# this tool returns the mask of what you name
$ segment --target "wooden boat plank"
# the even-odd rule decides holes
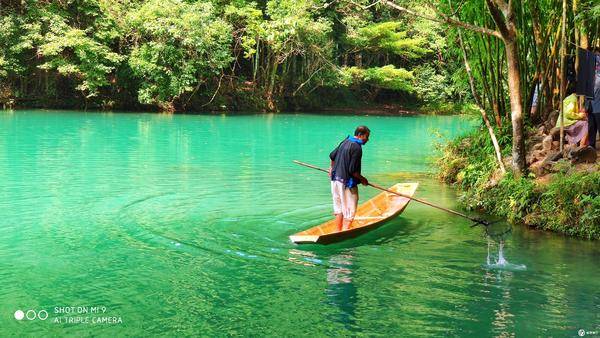
[[[352,224],[352,228],[340,231],[338,231],[335,223],[335,219],[330,220],[322,224],[295,234],[289,237],[295,243],[328,243],[350,238],[371,230],[377,227],[386,221],[396,216],[402,212],[410,201],[410,199],[385,192],[382,192],[371,199],[358,206],[354,222]],[[408,196],[412,196],[418,187],[418,183],[397,183],[389,189],[398,192]]]

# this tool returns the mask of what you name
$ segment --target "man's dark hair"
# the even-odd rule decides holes
[[[355,129],[354,136],[358,136],[365,135],[368,133],[370,133],[370,129],[366,126],[362,125],[363,126],[359,126]]]

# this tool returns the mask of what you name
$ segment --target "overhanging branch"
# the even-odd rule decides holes
[[[439,18],[421,14],[406,8],[398,5],[391,1],[385,0],[381,0],[381,3],[397,10],[408,13],[408,14],[428,20],[443,23],[449,24],[454,26],[459,27],[472,31],[496,37],[501,39],[503,38],[500,32],[487,28],[474,25],[457,20],[437,11],[435,12],[441,17]]]

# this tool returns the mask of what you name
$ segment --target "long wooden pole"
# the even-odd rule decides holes
[[[490,225],[490,223],[484,220],[479,219],[471,217],[459,212],[439,206],[429,202],[416,198],[393,191],[380,186],[376,184],[369,183],[368,185],[374,188],[409,199],[450,213],[467,219],[478,224],[486,226]],[[294,163],[310,168],[329,173],[329,171],[323,168],[318,167],[310,164],[295,160],[293,160]]]

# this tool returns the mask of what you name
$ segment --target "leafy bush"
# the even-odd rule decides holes
[[[38,68],[57,70],[60,75],[72,76],[78,80],[79,84],[76,89],[81,91],[88,98],[96,96],[101,88],[110,84],[108,76],[124,58],[119,54],[112,52],[110,48],[93,35],[91,30],[87,31],[70,27],[62,18],[56,15],[50,25],[50,30],[45,36],[45,43],[39,47],[39,53],[45,57],[47,61]]]
[[[537,220],[542,226],[545,229],[562,232],[572,235],[589,238],[600,238],[600,172],[589,173],[561,174],[556,175],[547,187],[545,192],[541,196],[540,203],[536,207]]]
[[[461,203],[468,208],[480,209],[515,222],[534,227],[589,239],[600,239],[600,172],[579,172],[571,173],[567,170],[559,170],[547,185],[540,184],[531,177],[516,177],[509,172],[503,177],[494,182],[497,168],[492,145],[486,130],[482,128],[452,141],[442,147],[441,157],[437,161],[440,179],[448,183],[454,184],[462,190]],[[504,128],[497,133],[502,152],[506,154],[510,151],[510,140],[508,132]]]
[[[468,190],[476,187],[478,182],[485,181],[490,177],[497,165],[492,142],[486,129],[481,127],[446,144],[439,145],[438,148],[441,152],[441,156],[436,162],[436,166],[439,168],[438,175],[444,182],[453,184],[458,183],[464,189]],[[500,147],[503,153],[509,153],[511,145],[510,136],[510,126],[502,126],[504,127],[495,131]]]
[[[398,31],[403,23],[395,21],[377,23],[360,28],[355,31],[349,31],[348,42],[352,45],[362,50],[378,53],[391,53],[409,59],[416,59],[430,52],[428,49],[423,47],[426,43],[425,39],[417,37],[415,38],[410,37],[406,31]]]
[[[134,73],[142,82],[138,93],[140,102],[148,104],[156,103],[164,109],[171,109],[173,102],[184,93],[193,91],[195,87],[207,79],[220,73],[232,60],[229,50],[231,29],[230,25],[214,14],[213,5],[200,2],[192,4],[176,0],[155,0],[146,3],[135,12],[131,13],[128,19],[136,42],[129,58],[129,63]]]
[[[447,75],[439,72],[432,66],[427,64],[420,66],[414,68],[415,77],[414,86],[417,97],[423,102],[427,104],[450,101],[454,93],[454,87],[451,85],[450,80]]]
[[[388,65],[381,67],[375,67],[364,69],[356,67],[341,68],[343,83],[347,85],[354,85],[367,84],[379,88],[405,91],[410,93],[413,89],[412,82],[414,78],[412,72],[402,68],[396,68],[392,65]]]

